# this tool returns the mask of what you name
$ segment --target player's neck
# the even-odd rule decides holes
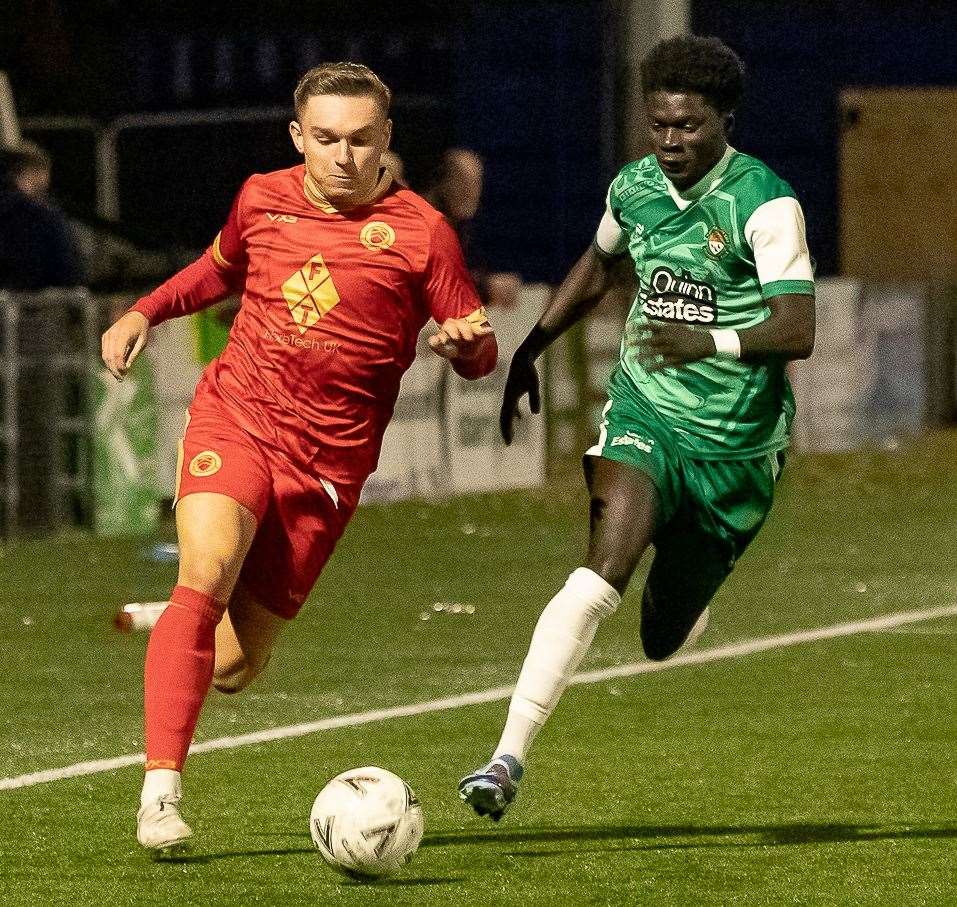
[[[727,169],[735,150],[732,146],[726,144],[722,153],[715,163],[709,168],[707,172],[692,185],[679,190],[663,172],[664,177],[672,195],[677,196],[682,200],[688,202],[701,197],[715,187]]]
[[[339,202],[335,203],[326,198],[317,183],[306,169],[304,177],[304,192],[309,202],[327,213],[335,213],[352,209],[369,204],[382,197],[392,184],[393,179],[389,170],[382,166],[377,180],[369,191],[358,197],[357,200],[346,203]]]

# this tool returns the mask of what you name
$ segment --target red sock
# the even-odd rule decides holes
[[[170,605],[160,617],[150,636],[145,660],[145,712],[146,770],[165,768],[181,772],[201,709],[210,687],[214,670],[215,629],[225,610],[225,605],[202,593],[184,586],[176,586],[170,597]]]

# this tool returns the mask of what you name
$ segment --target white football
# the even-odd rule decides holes
[[[420,803],[410,786],[395,774],[381,768],[371,766],[345,771],[328,782],[315,799],[310,816],[310,830],[313,842],[326,862],[338,871],[355,878],[378,878],[392,874],[409,862],[418,847],[424,832],[424,819]]]

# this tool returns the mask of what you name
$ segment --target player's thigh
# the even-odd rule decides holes
[[[227,495],[208,492],[192,493],[179,501],[176,507],[176,521],[179,546],[179,566],[178,583],[205,593],[220,601],[228,601],[239,576],[243,561],[251,545],[257,529],[256,515],[246,507]]]
[[[589,544],[586,566],[601,576],[622,594],[643,553],[651,541],[660,508],[660,497],[654,481],[649,473],[635,465],[599,456],[587,456],[584,461],[590,496],[590,523]]]
[[[243,688],[263,671],[269,661],[278,635],[287,622],[263,606],[240,581],[234,589],[226,612],[216,631],[214,682],[217,688],[224,692],[237,692]]]
[[[686,461],[683,474],[686,493],[681,507],[655,536],[655,554],[642,598],[642,640],[648,657],[665,658],[678,648],[763,523],[771,506],[774,484],[780,471],[780,458],[777,453],[751,460],[713,461]]]
[[[669,520],[682,498],[681,457],[673,431],[662,419],[619,368],[612,376],[609,387],[609,400],[603,412],[598,440],[586,453],[584,464],[590,495],[590,540],[587,566],[597,572],[622,593],[658,525]]]
[[[297,614],[332,553],[356,506],[360,489],[349,487],[327,490],[330,486],[314,476],[291,470],[275,474],[274,494],[243,565],[240,581],[262,605],[279,617],[289,620]]]
[[[272,482],[269,465],[262,450],[210,396],[198,391],[182,443],[175,509],[180,551],[179,583],[206,593],[223,602],[228,601],[242,564],[270,498]]]

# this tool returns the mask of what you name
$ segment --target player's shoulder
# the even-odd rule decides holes
[[[649,154],[635,161],[630,161],[618,171],[611,183],[612,191],[619,193],[634,186],[641,186],[659,188],[664,189],[664,181],[661,175],[661,170],[653,154]]]
[[[633,198],[649,193],[657,193],[666,191],[664,180],[654,155],[648,155],[642,158],[629,162],[622,167],[611,183],[609,192],[611,199],[619,204],[623,204]]]
[[[253,173],[247,176],[236,193],[234,205],[238,216],[243,220],[261,210],[279,208],[284,211],[297,206],[303,201],[304,166],[300,165],[273,171]]]
[[[734,194],[745,201],[745,207],[753,211],[763,203],[779,198],[796,198],[796,194],[792,186],[765,163],[757,158],[741,152],[735,152],[729,165],[726,182],[730,184],[729,188],[733,188]]]
[[[293,189],[301,191],[304,178],[304,165],[299,165],[272,171],[251,173],[245,180],[240,191],[249,193],[266,192],[288,192]]]
[[[436,227],[444,222],[444,216],[423,197],[408,187],[395,183],[383,200],[397,212],[412,220],[417,222],[430,233],[434,231]]]

